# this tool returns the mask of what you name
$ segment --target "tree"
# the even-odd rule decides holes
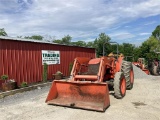
[[[0,31],[0,36],[8,36],[7,33],[6,33],[4,28],[1,28]]]
[[[86,47],[90,47],[95,48],[95,46],[94,42],[88,42],[87,44],[86,42]]]
[[[55,40],[55,36],[47,35],[47,34],[43,36],[43,40],[49,42],[53,42]]]
[[[95,39],[94,44],[94,45],[96,49],[96,53],[97,57],[101,56],[103,53],[103,45],[105,42],[109,42],[110,41],[110,37],[104,33],[101,33],[100,35],[99,33],[99,37]],[[110,47],[106,47],[105,45],[105,53],[110,53],[111,51]]]
[[[78,42],[73,42],[70,44],[77,46],[86,47],[86,43],[83,41],[76,41]]]
[[[35,35],[31,36],[26,36],[23,38],[28,39],[41,40],[43,40],[43,36],[39,35]]]
[[[62,40],[56,39],[58,40],[54,40],[51,42],[55,43],[62,44]]]
[[[17,38],[22,38],[24,36],[17,36]]]
[[[43,40],[43,36],[39,35],[35,35],[31,36],[33,38],[31,39],[39,40]]]
[[[156,56],[155,52],[160,51],[160,48],[157,46],[159,46],[158,42],[159,43],[157,39],[153,36],[150,37],[150,38],[143,42],[141,46],[140,47],[140,57],[142,57],[148,60],[149,59],[154,58]]]
[[[140,51],[141,53],[140,48],[141,47],[135,47],[133,50],[133,58],[134,56],[133,60],[136,61],[137,61],[140,55]]]
[[[155,58],[157,56],[156,53],[156,52],[160,52],[160,25],[158,25],[152,33],[152,34],[147,40],[143,42],[141,46],[136,48],[133,50],[134,56],[136,56],[136,59],[139,57],[145,58],[147,60]]]
[[[133,51],[135,47],[133,44],[127,43],[122,43],[124,44],[120,45],[121,47],[120,52],[124,54],[126,56],[131,56],[133,53]]]
[[[68,35],[66,37],[65,35],[62,39],[62,44],[69,45],[71,42],[72,37]]]
[[[159,40],[160,40],[160,25],[158,25],[152,33],[153,36]]]
[[[66,36],[65,36],[61,39],[63,40],[57,39],[58,40],[53,40],[54,43],[62,44],[66,45],[70,45],[71,43],[71,41],[72,37],[68,35]]]

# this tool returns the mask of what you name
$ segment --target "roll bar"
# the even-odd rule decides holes
[[[118,50],[118,45],[120,45],[116,42],[105,42],[103,45],[103,57],[105,54],[105,49],[104,51],[105,44],[116,44],[117,46],[117,56],[119,51]]]

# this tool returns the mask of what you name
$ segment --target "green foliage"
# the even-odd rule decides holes
[[[99,37],[95,39],[94,44],[94,45],[96,49],[96,53],[97,57],[101,56],[103,53],[103,45],[105,42],[109,42],[110,41],[110,37],[104,33],[100,33],[102,34],[99,34]],[[105,49],[105,53],[109,53],[108,54],[111,52],[110,47],[109,48],[106,44]]]
[[[20,86],[23,88],[24,87],[28,87],[28,83],[23,81]]]
[[[137,61],[140,56],[140,47],[135,47],[133,50],[133,61]]]
[[[43,40],[43,36],[39,35],[35,35],[31,36],[26,36],[23,38],[28,39],[41,40]]]
[[[120,45],[119,46],[119,53],[122,53],[125,57],[127,61],[133,61],[133,60],[135,56],[134,55],[134,51],[136,47],[132,44],[128,43],[124,43]]]
[[[126,56],[129,56],[133,54],[133,49],[136,47],[132,44],[128,43],[123,43],[124,44],[120,45],[122,50],[121,52]]]
[[[159,40],[160,40],[160,25],[158,25],[154,31],[152,33],[153,36]]]
[[[72,37],[68,35],[66,36],[65,36],[60,40],[53,40],[54,43],[62,44],[66,45],[70,45],[71,43],[71,41]]]
[[[62,44],[69,45],[70,45],[72,37],[68,35],[66,37],[65,35],[62,39]]]
[[[160,41],[158,40],[160,37],[160,25],[158,25],[152,33],[152,37],[151,35],[147,40],[143,42],[141,46],[137,47],[134,47],[133,50],[133,54],[136,62],[138,58],[145,58],[146,62],[147,61],[150,59],[158,58],[157,57],[157,56],[156,52],[160,52]],[[127,51],[129,51],[128,49]]]
[[[4,28],[1,28],[0,31],[0,36],[8,36],[7,33],[6,33]]]
[[[8,75],[2,75],[1,78],[1,80],[7,80],[8,79]]]
[[[71,44],[76,46],[85,47],[86,46],[86,42],[84,41],[78,41],[76,42],[72,42]]]
[[[63,42],[60,40],[54,40],[53,43],[56,43],[61,44]]]
[[[70,63],[69,66],[69,73],[71,73],[73,65],[73,63]]]
[[[88,42],[87,44],[86,42],[86,47],[90,47],[95,48],[95,46],[94,42]]]
[[[150,37],[150,38],[143,42],[141,46],[140,47],[140,52],[139,57],[142,57],[146,59],[146,60],[155,58],[156,57],[156,53],[154,52],[159,51],[160,51],[159,45],[159,41],[153,36]]]
[[[47,77],[48,71],[47,72],[48,66],[46,63],[44,63],[43,68],[43,80],[44,82],[47,81]]]

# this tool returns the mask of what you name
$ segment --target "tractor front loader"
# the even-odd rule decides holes
[[[48,95],[46,101],[46,103],[56,105],[65,106],[69,107],[85,109],[99,111],[105,111],[106,108],[109,107],[110,103],[109,94],[108,84],[112,85],[114,89],[115,94],[114,94],[116,98],[123,98],[125,95],[126,91],[126,87],[130,87],[130,90],[133,86],[133,71],[134,70],[129,67],[124,67],[123,62],[123,56],[119,56],[117,59],[114,57],[109,56],[107,57],[104,56],[100,58],[93,58],[95,59],[79,57],[75,58],[73,67],[71,72],[71,76],[69,80],[54,80],[51,87]],[[125,81],[129,79],[129,82]]]

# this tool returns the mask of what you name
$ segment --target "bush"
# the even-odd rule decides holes
[[[7,80],[8,79],[8,75],[2,75],[1,78],[1,80]]]
[[[45,62],[44,64],[43,69],[43,80],[44,82],[47,81],[47,70],[48,66]]]
[[[21,87],[28,87],[28,86],[27,82],[22,82],[21,85]]]
[[[62,75],[63,73],[59,71],[58,72],[57,70],[56,75]]]
[[[73,65],[73,63],[70,63],[69,66],[69,75],[71,73]]]

